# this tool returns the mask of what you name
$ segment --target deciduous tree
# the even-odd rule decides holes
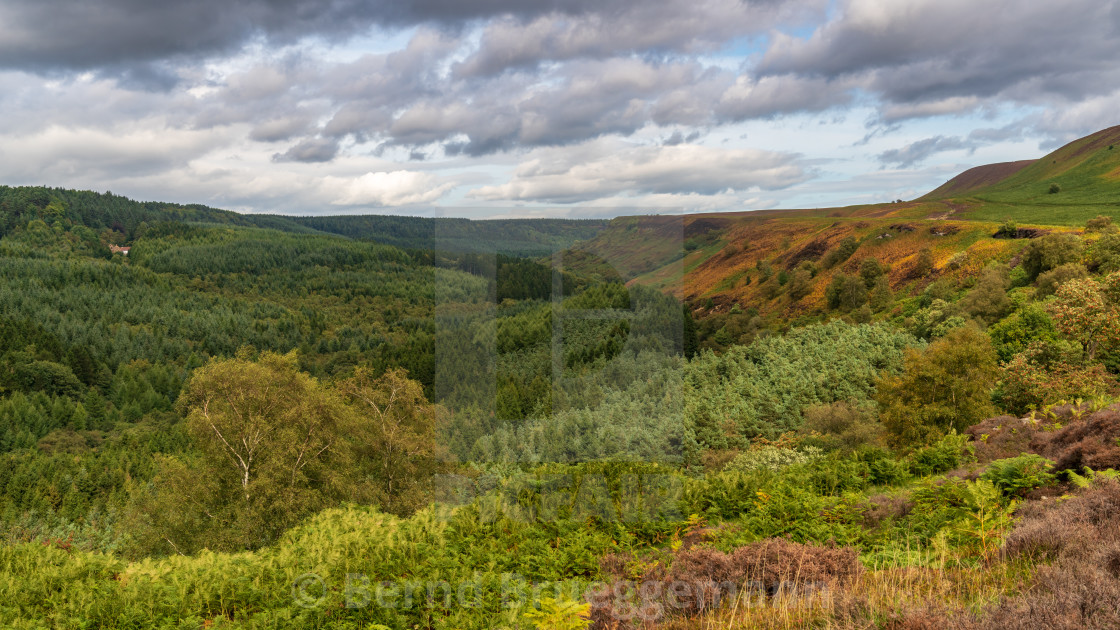
[[[900,376],[883,378],[878,385],[877,397],[882,421],[889,433],[889,440],[895,447],[915,447],[926,444],[952,430],[960,431],[991,415],[995,411],[988,395],[998,375],[996,355],[986,334],[971,326],[963,326],[952,331],[923,351],[908,350],[904,371]]]

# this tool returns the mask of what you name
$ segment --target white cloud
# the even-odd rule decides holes
[[[469,197],[485,200],[535,200],[565,202],[583,201],[619,195],[657,194],[714,195],[732,191],[781,189],[806,180],[808,175],[792,154],[748,149],[722,149],[686,144],[666,146],[640,146],[613,140],[601,140],[572,148],[535,150],[516,170],[513,178],[505,184],[477,188],[468,193]]]
[[[450,182],[441,183],[437,177],[427,173],[402,170],[387,172],[370,172],[356,178],[345,178],[330,176],[323,178],[321,187],[325,195],[332,198],[331,205],[342,206],[402,206],[434,203],[446,194],[455,184]]]
[[[168,128],[159,120],[146,120],[130,125],[120,125],[109,128],[77,128],[55,125],[31,134],[19,136],[7,135],[0,144],[0,170],[12,179],[71,186],[83,185],[99,188],[98,182],[124,176],[144,176],[186,167],[191,161],[227,144],[228,138],[219,130],[200,131]]]

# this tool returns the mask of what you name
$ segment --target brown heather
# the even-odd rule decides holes
[[[1120,467],[1120,405],[1113,405],[1096,412],[1073,418],[1055,433],[1038,435],[1032,443],[1032,448],[1041,454],[1055,461],[1057,470],[1071,470],[1079,472],[1088,467],[1097,470]]]
[[[814,608],[829,597],[830,592],[860,577],[864,571],[853,548],[809,545],[776,538],[741,546],[728,554],[709,547],[696,547],[678,552],[667,558],[643,562],[627,556],[614,555],[603,558],[602,570],[614,578],[611,589],[631,595],[624,603],[610,597],[593,603],[592,616],[594,630],[618,630],[642,628],[688,628],[702,622],[696,616],[725,608],[786,606],[792,602]],[[631,615],[635,603],[645,614]]]
[[[1120,489],[1120,483],[1113,480],[1102,480],[1076,496],[1059,503],[1054,500],[1044,500],[1023,511],[1023,520],[1006,541],[1005,553],[1008,557],[1050,562],[1039,567],[1030,588],[1021,594],[1001,601],[978,620],[964,626],[981,630],[1002,628],[1022,630],[1120,629]]]

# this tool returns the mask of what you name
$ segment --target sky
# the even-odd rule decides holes
[[[475,217],[597,217],[632,214],[842,206],[918,197],[970,166],[1038,157],[1071,140],[1120,123],[1120,0],[429,0],[51,0],[0,0],[0,185],[42,185],[104,191],[144,200],[198,203],[245,212],[293,214],[407,214]]]

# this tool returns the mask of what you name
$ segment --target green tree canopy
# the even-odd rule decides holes
[[[401,499],[423,485],[417,478],[431,472],[422,465],[433,452],[434,429],[427,417],[435,412],[423,397],[421,386],[395,370],[378,379],[362,370],[338,389],[299,371],[296,354],[263,353],[255,361],[242,351],[236,358],[215,361],[196,370],[178,401],[186,414],[186,429],[196,450],[183,458],[164,457],[149,492],[139,493],[133,508],[139,546],[146,551],[190,553],[204,547],[230,550],[256,548],[267,544],[304,517],[341,501],[378,502],[402,510],[419,502]]]
[[[889,433],[889,440],[895,447],[917,447],[928,443],[953,430],[960,431],[995,413],[989,393],[998,375],[997,358],[987,335],[972,326],[964,326],[954,330],[928,347],[925,351],[908,350],[903,373],[898,376],[888,376],[879,382],[877,396],[882,421]]]

